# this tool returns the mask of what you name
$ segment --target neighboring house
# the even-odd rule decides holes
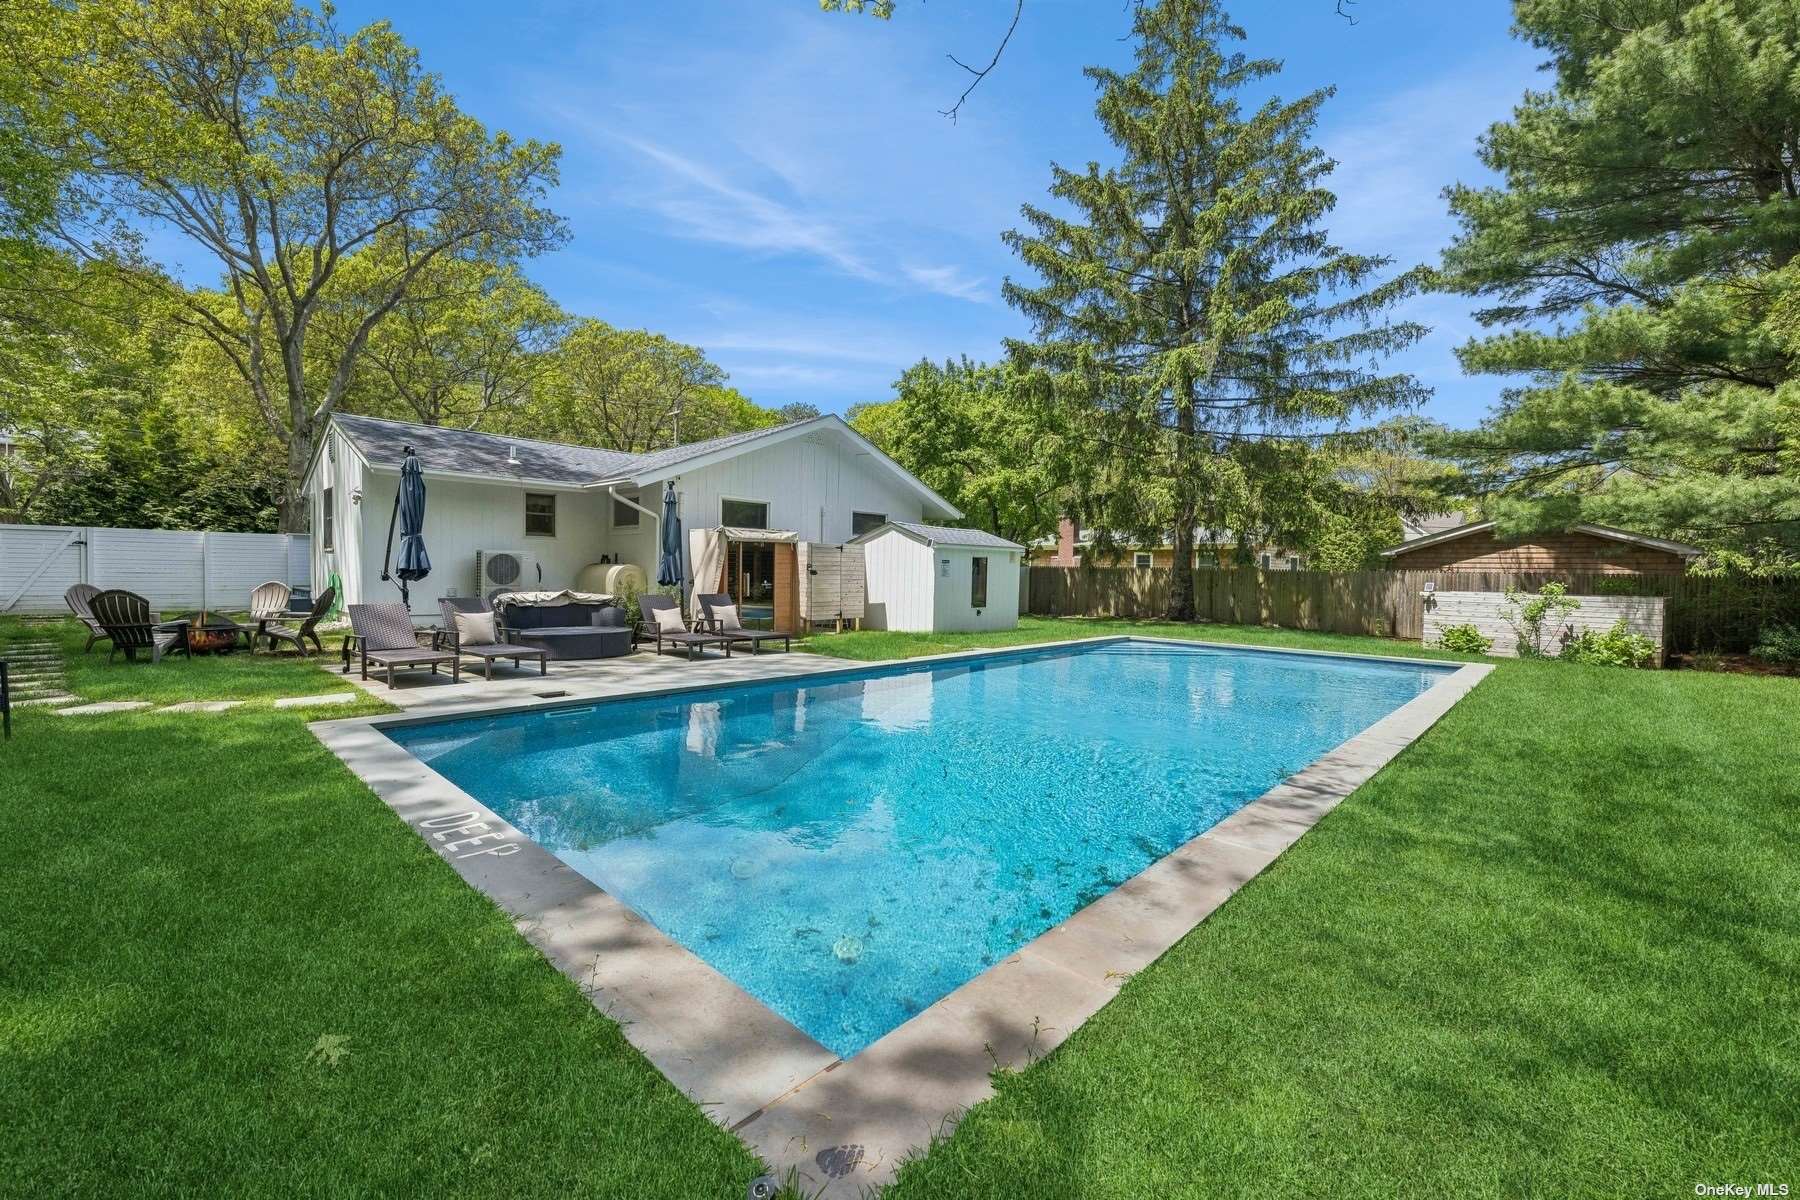
[[[1452,512],[1413,517],[1403,516],[1401,520],[1403,543],[1459,527],[1468,523],[1468,518],[1460,512]]]
[[[1012,629],[1018,624],[1020,590],[1020,565],[1026,547],[985,531],[892,520],[854,539],[864,549],[867,581],[865,624],[868,628],[916,632],[967,632]]]
[[[1684,572],[1689,561],[1701,553],[1698,548],[1663,539],[1594,524],[1579,524],[1567,531],[1506,540],[1495,536],[1493,521],[1483,521],[1428,533],[1381,552],[1391,568],[1408,570],[1565,572],[1585,574],[1674,574]]]
[[[584,567],[601,562],[634,564],[655,581],[664,483],[674,481],[683,533],[684,581],[693,589],[689,532],[724,528],[728,539],[719,579],[703,581],[701,589],[729,591],[752,615],[794,621],[795,546],[800,540],[839,544],[893,520],[928,522],[959,519],[962,513],[835,416],[829,415],[642,455],[336,413],[321,440],[303,486],[310,505],[315,587],[337,574],[344,603],[397,601],[398,589],[380,578],[400,464],[406,446],[416,450],[428,486],[424,538],[433,568],[414,596],[467,595],[494,590],[477,581],[477,555],[514,554],[526,564],[520,588],[571,588]]]
[[[1238,565],[1238,539],[1233,531],[1198,528],[1194,532],[1193,566],[1198,569],[1229,568]],[[1037,565],[1074,567],[1092,552],[1092,540],[1068,517],[1060,522],[1053,552]],[[1168,568],[1174,564],[1174,549],[1168,541],[1155,545],[1129,545],[1122,538],[1115,555],[1103,564],[1096,560],[1096,565],[1129,566],[1139,568]],[[1304,568],[1304,556],[1298,552],[1270,544],[1252,544],[1252,564],[1265,570],[1299,570]]]

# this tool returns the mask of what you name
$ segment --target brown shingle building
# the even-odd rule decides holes
[[[1416,538],[1382,552],[1390,567],[1402,570],[1560,572],[1583,574],[1680,574],[1700,551],[1694,547],[1659,538],[1592,524],[1580,524],[1566,531],[1503,540],[1495,535],[1493,521],[1460,526]]]

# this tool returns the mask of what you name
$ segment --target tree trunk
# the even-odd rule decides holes
[[[1170,621],[1191,622],[1196,619],[1193,561],[1194,531],[1194,511],[1191,505],[1183,504],[1177,516],[1177,522],[1172,539],[1173,557],[1167,616]]]
[[[283,484],[283,493],[279,507],[279,531],[287,533],[309,533],[309,511],[302,489],[314,446],[314,434],[310,425],[304,429],[295,429],[287,442],[287,467]]]

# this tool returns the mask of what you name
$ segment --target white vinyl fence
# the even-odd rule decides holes
[[[1563,644],[1581,632],[1605,633],[1622,619],[1628,631],[1648,637],[1656,647],[1655,664],[1662,666],[1665,645],[1664,628],[1665,597],[1659,596],[1614,596],[1586,595],[1572,597],[1580,606],[1563,617],[1560,627],[1545,626],[1543,651],[1558,654]],[[1489,654],[1517,658],[1520,654],[1520,637],[1506,618],[1508,608],[1504,592],[1436,591],[1426,602],[1423,625],[1423,640],[1426,645],[1437,645],[1446,627],[1469,624],[1493,642]]]
[[[247,606],[252,589],[265,581],[280,580],[295,586],[310,586],[309,537],[303,534],[259,534],[53,526],[0,525],[0,614],[67,613],[63,595],[68,587],[83,582],[102,588],[120,588],[143,594],[155,609],[166,611],[203,608],[241,609]]]

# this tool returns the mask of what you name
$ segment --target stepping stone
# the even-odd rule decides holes
[[[325,705],[339,705],[353,703],[358,697],[358,693],[350,692],[308,696],[299,696],[276,699],[273,703],[274,708],[292,708]]]
[[[150,707],[151,701],[116,701],[92,703],[71,708],[57,709],[57,715],[98,715],[135,710]]]
[[[80,698],[71,694],[52,694],[25,699],[18,699],[14,701],[15,707],[34,706],[51,706],[75,703]]]
[[[196,701],[179,703],[156,709],[160,713],[185,713],[189,712],[210,713],[223,712],[246,703],[240,700],[224,700],[222,701]]]

